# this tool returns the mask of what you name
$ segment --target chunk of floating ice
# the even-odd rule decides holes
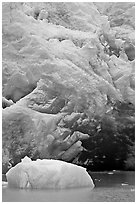
[[[69,163],[63,161],[57,160],[50,160],[46,159],[33,161],[29,158],[25,157],[22,161],[23,162],[19,163],[14,167],[9,170],[6,175],[9,187],[22,188],[55,188],[60,189],[64,188],[85,187],[89,187],[92,189],[94,188],[94,184],[93,181],[87,172],[85,168]]]
[[[123,183],[121,184],[122,186],[129,185],[127,183]]]

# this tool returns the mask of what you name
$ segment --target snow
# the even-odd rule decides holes
[[[87,173],[85,168],[69,163],[62,161],[58,160],[54,160],[44,159],[43,160],[37,159],[36,161],[32,161],[30,158],[26,157],[23,160],[14,167],[9,170],[6,175],[9,187],[20,188],[31,188],[58,189],[68,188],[85,187],[89,187],[92,189],[94,188],[94,184],[91,178],[88,173]]]

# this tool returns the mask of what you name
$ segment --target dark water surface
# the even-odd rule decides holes
[[[7,187],[7,183],[3,182],[2,195],[2,201],[5,202],[97,202],[134,202],[135,200],[135,172],[134,172],[113,171],[109,172],[89,172],[95,184],[95,188],[92,190],[89,188],[63,189],[65,190],[49,190],[41,189],[43,190],[35,189],[12,189]]]

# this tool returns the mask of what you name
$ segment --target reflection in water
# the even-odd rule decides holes
[[[11,189],[7,187],[7,183],[5,181],[3,184],[3,191],[2,200],[8,202],[63,202],[95,202],[103,202],[107,201],[110,202],[120,201],[124,202],[126,201],[130,202],[134,202],[135,198],[134,186],[135,182],[135,173],[133,172],[122,172],[115,171],[111,172],[90,172],[90,174],[94,180],[95,186],[94,191],[89,188],[82,188],[58,190],[38,189]]]

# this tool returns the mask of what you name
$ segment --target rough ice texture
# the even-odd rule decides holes
[[[82,114],[78,113],[74,113],[70,115],[66,115],[66,113],[52,114],[48,114],[44,113],[44,114],[26,107],[15,105],[7,108],[3,110],[3,164],[7,165],[6,164],[10,159],[10,163],[15,165],[20,162],[21,158],[27,155],[31,158],[35,159],[39,158],[43,159],[44,158],[52,158],[61,159],[67,161],[72,161],[83,149],[81,145],[82,144],[81,140],[87,139],[89,136],[78,131],[72,132],[70,128],[73,127]]]
[[[3,35],[2,36],[3,69],[2,73],[3,85],[3,104],[4,108],[3,113],[3,165],[14,165],[20,161],[20,159],[27,155],[33,159],[40,158],[51,158],[62,159],[66,161],[73,161],[79,153],[83,150],[81,140],[89,137],[81,133],[72,131],[75,124],[83,120],[83,113],[91,118],[95,116],[101,116],[106,113],[110,106],[109,102],[121,101],[134,104],[135,99],[134,74],[135,61],[134,20],[134,3],[78,3],[57,3],[53,2],[33,3],[12,3],[3,3],[2,16]],[[122,26],[119,22],[122,22]]]
[[[87,173],[85,168],[69,163],[63,161],[57,160],[50,160],[46,159],[33,161],[27,157],[26,157],[21,161],[23,162],[19,163],[14,167],[9,170],[6,174],[7,179],[9,188],[10,187],[17,188],[32,188],[39,189],[37,188],[52,189],[74,188],[77,187],[89,187],[92,189],[94,188],[94,184],[91,178],[88,173]]]

